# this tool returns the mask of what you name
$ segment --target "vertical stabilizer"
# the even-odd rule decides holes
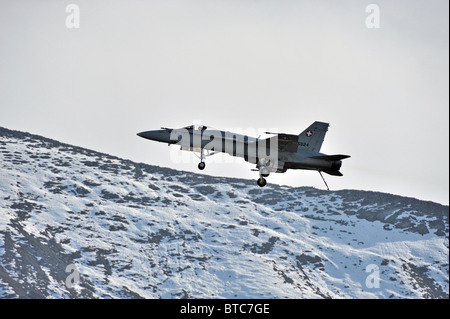
[[[329,125],[328,123],[320,122],[316,121],[301,133],[298,137],[298,150],[307,150],[312,151],[319,152],[321,147],[324,140],[325,135],[328,129]]]

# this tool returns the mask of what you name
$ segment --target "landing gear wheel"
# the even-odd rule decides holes
[[[205,168],[206,164],[204,162],[200,162],[198,165],[198,169],[201,170],[203,170]]]
[[[257,181],[257,185],[261,187],[264,187],[265,186],[267,182],[265,181],[267,180],[262,177],[260,177]]]

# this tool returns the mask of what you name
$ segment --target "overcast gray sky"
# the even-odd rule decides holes
[[[218,128],[250,133],[269,129],[297,135],[315,120],[331,123],[321,151],[328,154],[348,154],[353,157],[344,161],[342,170],[344,177],[325,176],[331,189],[357,189],[381,191],[449,204],[449,190],[449,4],[448,0],[416,1],[406,0],[372,1],[258,1],[254,0],[208,1],[113,1],[26,1],[0,0],[0,126],[30,132],[140,162],[197,172],[197,160],[193,158],[187,163],[179,163],[174,159],[181,151],[137,137],[136,132],[164,127],[181,127],[198,122]],[[204,174],[257,179],[258,173],[249,171],[253,166],[241,160],[230,161],[222,156],[208,158]],[[317,172],[289,171],[284,174],[271,174],[267,182],[297,186],[325,187]],[[75,3],[80,10],[80,28],[66,28],[67,5]],[[380,28],[368,28],[366,7],[371,3],[379,5]]]

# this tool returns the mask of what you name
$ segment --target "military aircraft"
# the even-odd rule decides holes
[[[245,161],[256,164],[256,169],[252,169],[259,172],[259,177],[256,184],[263,188],[266,184],[266,178],[271,172],[283,173],[290,169],[314,170],[318,171],[328,190],[328,186],[321,172],[336,176],[343,176],[340,171],[342,160],[351,157],[347,155],[327,155],[319,152],[330,124],[316,121],[298,135],[266,132],[264,133],[275,136],[262,139],[225,131],[210,128],[202,125],[196,126],[192,125],[178,129],[164,128],[138,133],[137,135],[146,139],[172,144],[180,145],[181,149],[199,153],[200,162],[197,167],[202,171],[206,165],[204,159],[219,152],[227,153],[232,156],[243,157]]]

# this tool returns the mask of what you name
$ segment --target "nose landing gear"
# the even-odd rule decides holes
[[[200,170],[204,170],[206,166],[206,164],[204,160],[205,157],[210,156],[216,154],[214,153],[210,153],[209,150],[207,154],[205,154],[204,149],[205,148],[201,148],[200,151],[200,156],[197,155],[198,158],[199,156],[200,162],[198,165],[198,169]]]

